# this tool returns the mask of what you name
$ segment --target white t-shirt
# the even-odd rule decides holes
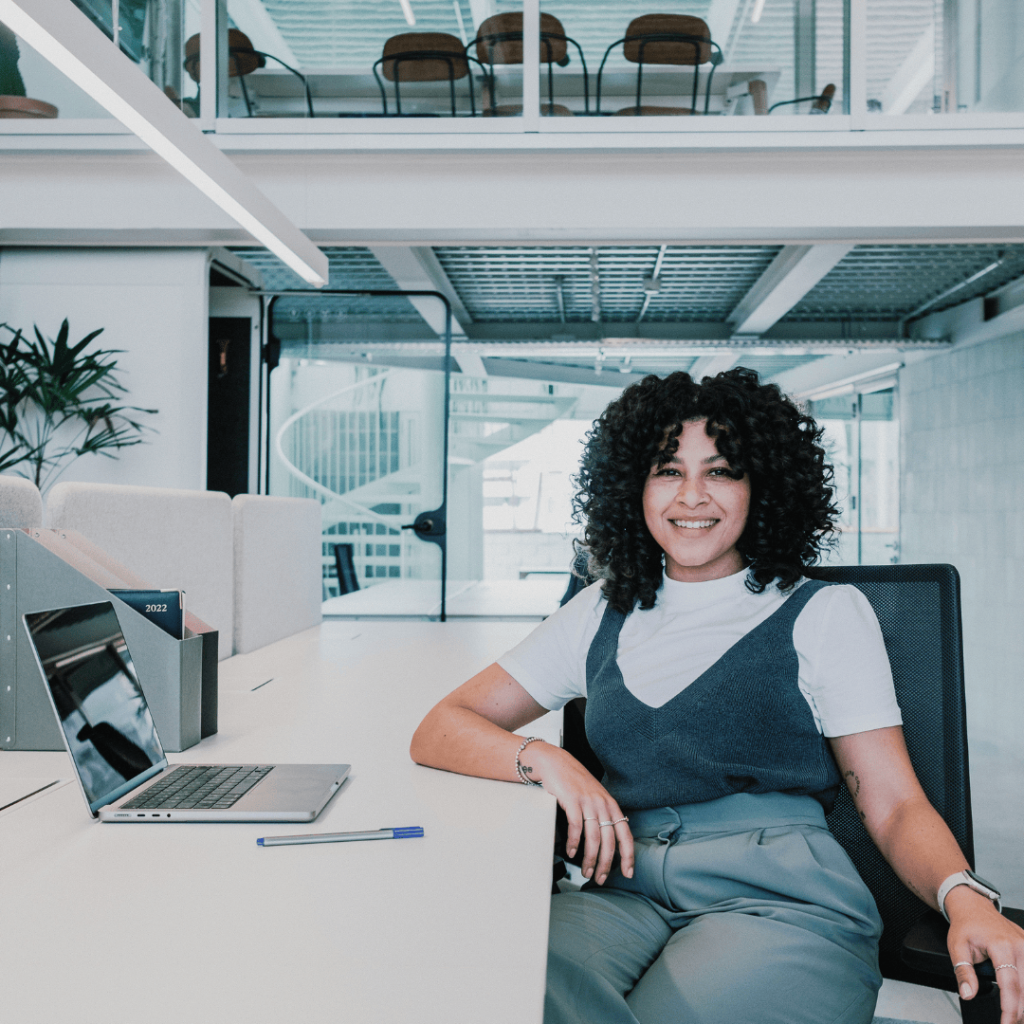
[[[773,584],[759,595],[746,588],[746,570],[728,577],[700,583],[680,583],[665,576],[653,609],[636,609],[626,619],[619,636],[617,660],[626,688],[650,707],[661,707],[713,665],[729,648],[779,608],[786,598]],[[902,724],[880,627],[868,600],[856,587],[835,584],[814,594],[796,618],[793,637],[799,664],[798,687],[811,708],[818,730],[828,738]],[[586,657],[607,606],[600,581],[588,587],[537,627],[529,636],[497,661],[541,705],[553,711],[577,696],[586,696]]]

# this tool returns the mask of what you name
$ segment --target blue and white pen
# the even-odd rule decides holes
[[[280,836],[257,838],[257,845],[264,846],[298,845],[371,840],[412,838],[424,837],[423,827],[414,826],[412,827],[386,828],[381,830]]]

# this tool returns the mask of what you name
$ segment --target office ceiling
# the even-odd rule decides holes
[[[432,249],[452,288],[476,324],[593,324],[596,276],[599,324],[636,324],[646,296],[643,282],[653,273],[664,248],[658,276],[659,290],[652,295],[640,323],[673,324],[723,323],[780,252],[782,245],[668,246],[586,246],[439,246]],[[781,323],[881,323],[889,326],[931,302],[923,312],[935,312],[993,292],[1024,275],[1024,244],[920,244],[912,245],[857,245],[783,317]],[[397,284],[368,248],[326,248],[330,266],[329,288],[389,290]],[[266,290],[306,289],[311,299],[293,306],[316,319],[328,315],[331,307],[277,259],[264,249],[235,249],[236,254],[260,271]],[[349,315],[363,314],[380,322],[415,322],[419,316],[403,302],[382,310],[378,300],[347,300]],[[559,309],[558,290],[563,296],[564,322]],[[489,331],[489,337],[500,341],[500,333]],[[508,339],[527,337],[519,330]],[[968,284],[969,279],[985,270],[989,271]]]
[[[577,369],[633,375],[682,369],[721,369],[737,359],[771,377],[836,352],[866,347],[912,347],[921,343],[904,337],[901,320],[933,313],[994,292],[1024,276],[1024,244],[856,245],[772,327],[758,336],[735,337],[729,318],[783,250],[779,245],[685,246],[440,246],[424,251],[435,266],[435,284],[456,306],[456,348],[497,362],[486,371],[571,380]],[[287,347],[311,357],[381,359],[402,365],[435,365],[440,352],[436,322],[431,329],[429,309],[405,297],[330,295],[312,290],[264,249],[238,249],[236,254],[260,271],[266,291],[299,291],[275,302],[274,321]],[[396,282],[369,248],[328,248],[331,289],[395,290]],[[657,291],[650,283],[657,269]]]
[[[504,247],[437,247],[434,254],[475,322],[528,322],[543,319],[572,323],[597,321],[607,323],[636,323],[641,314],[645,322],[723,321],[773,260],[781,246],[690,246],[662,247],[655,246],[621,247],[508,248]],[[653,275],[658,267],[659,291],[652,293],[645,309],[644,279]],[[598,287],[596,308],[593,288],[596,273]]]

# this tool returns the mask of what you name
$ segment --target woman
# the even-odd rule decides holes
[[[997,967],[1004,1024],[1024,1018],[1019,968],[1024,966],[1024,932],[1002,917],[972,879],[956,842],[921,790],[906,754],[884,643],[870,605],[856,588],[806,580],[801,570],[816,560],[837,515],[817,425],[752,371],[738,368],[696,384],[684,372],[638,382],[607,408],[588,439],[576,497],[592,569],[600,577],[505,656],[444,699],[426,717],[412,740],[411,755],[420,763],[472,775],[543,785],[567,813],[569,856],[583,843],[584,890],[552,897],[545,1024],[669,1024],[676,1021],[865,1024],[872,1019],[878,987],[877,944],[881,926],[871,896],[825,825],[824,813],[843,781],[881,852],[913,892],[950,917],[949,946],[964,999],[978,991],[973,965],[988,956]],[[606,770],[600,782],[566,751],[513,732],[576,696],[587,696],[587,737]]]

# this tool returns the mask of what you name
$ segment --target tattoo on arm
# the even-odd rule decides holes
[[[860,788],[860,781],[858,776],[851,770],[847,770],[843,776],[852,792],[852,796],[855,798],[859,796]]]
[[[923,902],[928,903],[928,900],[922,891],[917,888],[913,883],[904,879],[905,885]]]

